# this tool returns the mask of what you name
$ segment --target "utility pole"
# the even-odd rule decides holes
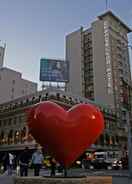
[[[105,10],[107,10],[111,8],[111,4],[110,0],[105,0]]]
[[[132,145],[131,138],[132,140],[131,132],[130,117],[129,111],[127,109],[126,111],[126,118],[128,129],[128,165],[129,169],[128,167],[129,171],[129,177],[132,178]]]
[[[107,11],[110,7],[110,0],[105,0],[106,5],[106,9]]]
[[[126,118],[128,133],[128,165],[129,173],[129,177],[132,178],[132,128],[131,117],[132,119],[131,115],[132,116],[131,112],[132,110],[132,106],[131,101],[132,103],[131,94],[132,86],[129,84],[127,84],[127,85],[129,92],[129,99],[130,105],[129,109],[127,109],[125,110],[126,114]],[[126,45],[128,46],[124,48],[125,50],[128,49],[128,51],[130,47],[131,51],[132,54],[132,45]],[[131,72],[131,68],[130,66],[130,70]]]
[[[130,110],[128,111],[127,112],[127,117],[128,115],[127,119],[128,123],[127,121],[128,129],[128,154],[129,168],[129,177],[132,178],[132,130],[131,115],[132,106],[131,101],[131,90],[132,86],[128,86],[129,90],[129,96],[130,106]],[[131,53],[132,53],[132,45],[128,45],[128,49],[129,47],[131,49]],[[130,113],[128,112],[130,111]]]
[[[106,0],[106,11],[108,8],[108,0]]]

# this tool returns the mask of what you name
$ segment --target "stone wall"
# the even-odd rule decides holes
[[[90,177],[76,178],[56,178],[40,177],[16,177],[14,181],[14,184],[112,184],[112,177],[108,176],[110,177],[105,176],[101,177],[103,176],[88,176]]]

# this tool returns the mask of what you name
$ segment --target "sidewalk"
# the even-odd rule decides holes
[[[132,184],[132,178],[131,180],[127,177],[113,177],[112,180],[112,184]]]
[[[0,184],[14,184],[13,180],[13,176],[1,175],[0,178]]]
[[[122,175],[118,173],[114,172],[114,174],[112,174],[112,184],[132,184],[132,179],[130,180],[127,176],[128,174],[124,172]],[[95,172],[91,173],[87,171],[88,172],[81,170],[81,171],[77,169],[73,170],[69,170],[69,175],[80,176],[78,175],[82,176],[80,175],[91,176],[89,175],[94,176],[110,176],[110,173],[106,173],[102,171]],[[7,174],[0,175],[0,184],[14,184],[13,181],[13,180],[16,175],[15,170],[13,173],[13,176],[7,176]],[[50,170],[48,169],[44,170],[41,170],[40,175],[41,176],[50,176]],[[29,170],[29,176],[32,177],[33,175],[33,170]],[[57,173],[56,176],[59,175],[57,176],[62,176],[62,173]]]

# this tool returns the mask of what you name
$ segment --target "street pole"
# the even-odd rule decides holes
[[[128,129],[128,165],[129,173],[129,177],[132,178],[132,144],[131,140],[132,140],[131,134],[131,130],[130,119],[129,111],[127,109],[126,113],[126,117]]]
[[[130,94],[131,93],[131,86],[128,84],[128,90],[129,90],[129,101],[130,101],[130,108],[129,109],[125,109],[125,112],[126,112],[126,123],[127,123],[127,129],[128,129],[127,135],[128,134],[128,169],[129,171],[128,171],[129,172],[129,177],[132,178],[132,133],[131,130],[132,130],[131,124],[130,121],[131,121],[131,111],[132,109],[131,108],[132,108],[132,104],[131,104],[131,94]],[[127,45],[127,47],[125,47],[124,49],[128,49],[128,52],[129,52],[129,47],[131,49],[131,52],[132,52],[132,45]],[[129,66],[130,66],[130,75],[131,75],[131,66],[129,61]],[[131,56],[132,56],[132,53],[131,53]]]
[[[106,11],[108,8],[108,0],[106,0]]]
[[[130,109],[126,111],[127,124],[128,128],[128,161],[129,173],[129,177],[132,178],[132,137],[131,132],[132,129],[130,121],[131,116],[130,118],[131,114],[130,115],[131,111],[131,106],[132,108],[131,99],[131,86],[129,87],[128,85],[129,91],[129,95],[130,105]],[[128,48],[130,48],[132,52],[132,50],[132,45],[128,45]],[[131,72],[131,68],[130,66],[130,70]],[[130,110],[130,114],[129,112]]]

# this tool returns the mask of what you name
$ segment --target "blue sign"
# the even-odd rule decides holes
[[[59,82],[67,82],[68,80],[68,74],[69,69],[68,62],[63,60],[59,60],[49,59],[42,58],[40,61],[40,81],[44,81]]]

